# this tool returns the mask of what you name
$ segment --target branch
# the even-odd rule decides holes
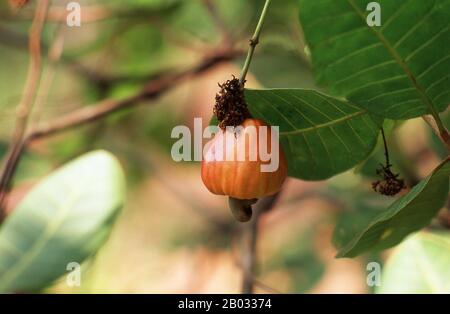
[[[0,190],[1,200],[4,201],[12,178],[16,168],[20,160],[21,155],[26,147],[31,141],[45,137],[96,121],[121,110],[139,105],[145,100],[152,100],[171,89],[177,85],[203,73],[217,65],[223,62],[231,60],[242,52],[235,50],[222,50],[222,49],[209,56],[208,56],[197,65],[192,68],[177,74],[166,74],[150,82],[140,91],[136,94],[120,100],[110,99],[106,99],[93,105],[84,107],[62,116],[55,120],[42,125],[31,130],[18,141],[16,142],[14,153],[7,155],[6,166],[6,171],[3,172],[1,178],[2,185]],[[4,207],[0,203],[0,210]]]
[[[253,219],[247,224],[244,227],[243,235],[244,243],[242,250],[242,255],[241,260],[243,272],[242,293],[247,294],[253,293],[254,283],[254,276],[256,265],[256,251],[258,235],[258,229],[261,216],[268,211],[273,208],[281,192],[278,192],[277,194],[263,198],[254,206],[253,213]]]
[[[142,89],[136,94],[120,100],[110,99],[106,99],[95,104],[78,109],[57,119],[31,131],[26,138],[27,142],[63,131],[85,124],[95,121],[118,111],[138,105],[145,100],[152,100],[179,84],[203,73],[220,63],[231,60],[240,53],[234,50],[223,50],[215,52],[212,56],[207,57],[197,65],[192,68],[177,74],[168,74],[151,81]]]
[[[7,187],[12,177],[16,167],[16,160],[20,155],[23,149],[23,139],[25,135],[30,113],[38,86],[41,73],[41,35],[49,5],[49,0],[43,0],[38,2],[33,21],[30,29],[28,45],[30,59],[27,76],[21,99],[17,107],[17,115],[15,127],[12,137],[11,143],[5,158],[5,162],[1,173],[0,182],[0,209],[4,207],[2,205],[5,198]]]

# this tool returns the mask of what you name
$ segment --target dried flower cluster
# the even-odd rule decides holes
[[[229,80],[222,84],[218,84],[221,89],[216,95],[215,100],[215,105],[213,111],[219,122],[219,127],[223,129],[227,126],[236,126],[241,124],[245,119],[252,118],[245,101],[243,84],[237,78],[233,76],[233,79]]]
[[[382,165],[376,171],[377,175],[379,175],[382,179],[372,183],[372,188],[377,192],[383,195],[393,196],[400,192],[402,189],[406,188],[406,186],[403,179],[399,179],[399,174],[394,174],[391,170],[391,164],[387,164],[386,166]]]

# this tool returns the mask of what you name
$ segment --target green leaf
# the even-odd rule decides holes
[[[365,17],[371,12],[365,10],[369,0],[300,0],[300,17],[306,40],[311,51],[313,64],[318,82],[326,86],[333,95],[344,96],[357,105],[388,118],[397,119],[407,119],[445,110],[450,102],[450,45],[448,44],[450,36],[450,0],[377,0],[381,7],[381,27],[369,27]]]
[[[372,150],[376,143],[379,129],[383,120],[369,114],[363,109],[357,107],[350,103],[330,97],[313,90],[293,89],[276,89],[256,90],[246,89],[245,94],[247,103],[252,114],[273,126],[280,126],[280,140],[286,154],[290,176],[308,180],[321,180],[347,170],[363,160]]]
[[[450,169],[450,160],[448,157],[444,162],[435,169],[432,174],[413,187],[409,193],[401,197],[394,202],[383,212],[377,216],[360,232],[339,251],[337,257],[353,257],[369,250],[377,251],[394,246],[402,241],[407,235],[420,229],[428,225],[432,219],[442,207],[448,197]]]
[[[316,87],[312,73],[309,64],[296,53],[290,51],[280,50],[279,45],[268,46],[266,43],[265,49],[259,49],[259,54],[255,55],[252,61],[252,73],[263,86],[269,86],[272,88],[299,88],[297,87],[312,89]],[[289,41],[293,41],[290,37]]]
[[[106,239],[112,227],[112,223],[124,201],[124,176],[120,165],[114,156],[104,151],[96,151],[84,155],[69,163],[42,180],[23,200],[7,218],[0,229],[0,292],[35,291],[43,288],[65,273],[67,264],[71,262],[80,263],[99,249]]]
[[[368,224],[387,207],[387,202],[386,198],[372,191],[362,191],[354,188],[352,189],[340,189],[334,192],[335,195],[333,197],[340,201],[337,203],[343,203],[345,210],[340,211],[337,221],[332,240],[333,245],[338,249],[344,246],[353,239],[355,233],[361,231],[361,227]]]
[[[388,259],[382,272],[381,286],[377,288],[376,293],[405,293],[420,294],[443,293],[450,293],[450,270],[448,263],[450,260],[450,234],[442,232],[438,233],[422,232],[412,236],[402,243],[392,254]]]

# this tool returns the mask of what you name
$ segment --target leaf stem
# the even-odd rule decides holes
[[[440,118],[439,114],[435,111],[433,110],[431,113],[432,116],[435,121],[440,134],[444,138],[446,137],[444,136],[446,133],[448,137],[448,132],[444,125],[443,124],[442,120]]]
[[[259,38],[260,34],[268,9],[271,0],[266,0],[266,1],[263,8],[257,25],[254,33],[252,37],[249,42],[250,42],[250,46],[248,52],[240,77],[240,82],[242,85],[245,81],[245,80],[254,52],[256,46],[259,42]]]
[[[386,162],[386,167],[389,167],[390,165],[389,154],[388,150],[387,141],[385,135],[385,133],[383,127],[381,127],[381,132],[384,145],[385,154]]]
[[[449,132],[443,124],[438,114],[434,114],[436,115],[426,115],[422,116],[423,120],[426,122],[436,135],[442,142],[449,152],[450,150],[450,136]]]

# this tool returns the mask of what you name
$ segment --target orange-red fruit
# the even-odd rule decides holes
[[[278,154],[279,158],[278,167],[274,172],[265,172],[261,171],[261,165],[270,164],[270,160],[261,156],[259,150],[260,143],[267,143],[266,150],[268,154],[272,156],[271,138],[272,130],[265,122],[257,119],[247,119],[242,123],[243,131],[227,136],[232,132],[220,130],[209,143],[203,158],[201,174],[203,182],[210,192],[220,195],[227,195],[239,199],[252,199],[275,194],[281,187],[287,175],[287,165],[283,151],[280,145]],[[245,139],[245,158],[240,155],[242,150],[240,144]],[[260,132],[259,126],[266,126],[267,132]],[[257,158],[252,158],[251,147],[253,147]],[[253,125],[256,128],[248,128]],[[221,161],[219,156],[223,156]],[[238,156],[242,157],[238,161]]]

